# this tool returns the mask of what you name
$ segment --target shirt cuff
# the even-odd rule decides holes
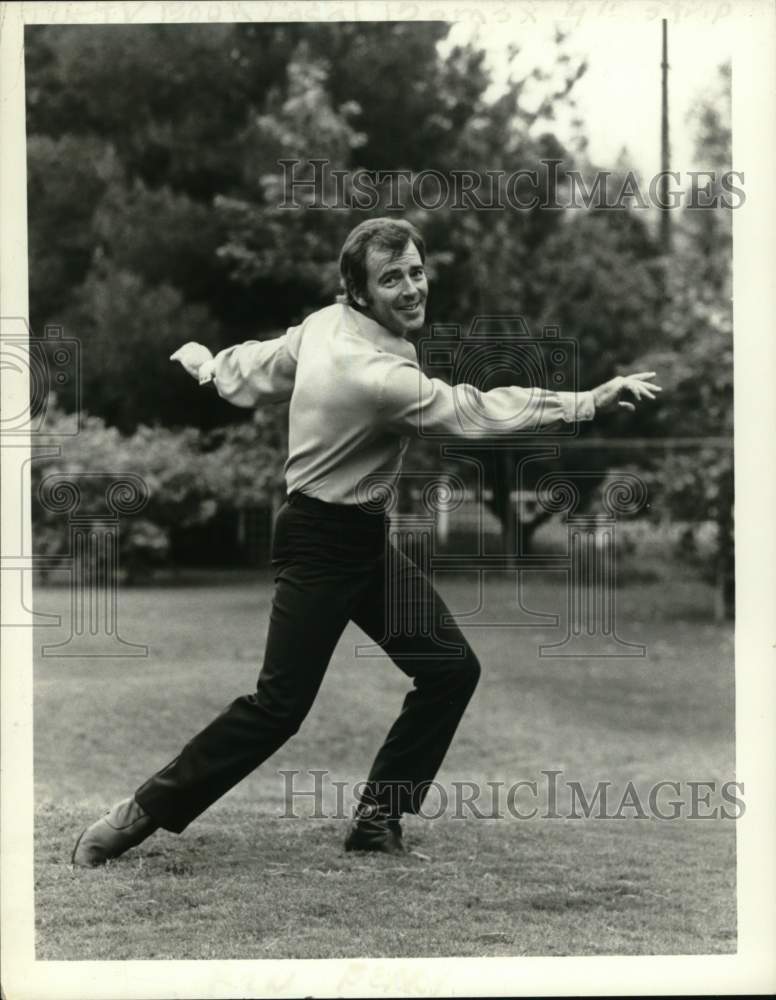
[[[594,419],[595,415],[595,405],[593,391],[586,391],[577,394],[577,421],[590,421]]]
[[[592,391],[578,392],[559,392],[563,413],[563,420],[569,423],[593,420],[595,413],[595,405]]]
[[[199,385],[204,385],[214,380],[215,374],[215,359],[211,358],[203,363],[199,368],[198,375],[198,379]]]

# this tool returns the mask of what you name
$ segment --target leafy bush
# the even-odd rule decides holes
[[[283,411],[264,410],[252,421],[206,435],[194,428],[175,429],[141,426],[131,435],[125,435],[96,416],[83,415],[80,433],[70,438],[57,436],[67,418],[52,397],[47,411],[46,426],[51,437],[41,436],[40,444],[60,444],[58,455],[42,457],[33,462],[31,479],[35,552],[42,554],[67,554],[69,547],[68,514],[51,501],[57,484],[68,483],[79,492],[78,515],[95,524],[100,515],[107,513],[106,489],[125,475],[139,477],[147,497],[136,512],[122,517],[119,530],[120,558],[124,573],[131,578],[139,576],[167,560],[172,527],[186,527],[207,522],[220,510],[267,503],[282,477],[283,437]]]

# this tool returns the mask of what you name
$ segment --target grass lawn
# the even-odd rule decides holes
[[[150,646],[147,659],[39,658],[35,668],[36,899],[37,959],[214,959],[723,953],[736,949],[735,823],[727,819],[638,819],[627,809],[623,819],[543,819],[544,799],[536,818],[407,818],[404,825],[410,854],[397,858],[343,853],[346,820],[314,817],[309,799],[299,801],[299,819],[283,818],[287,796],[279,769],[301,769],[300,787],[311,788],[310,768],[326,768],[338,782],[361,779],[400,705],[408,681],[388,660],[354,657],[354,646],[366,640],[352,627],[339,644],[320,694],[302,730],[270,760],[190,826],[181,838],[163,831],[100,871],[72,870],[68,859],[79,829],[176,754],[182,744],[235,696],[253,689],[263,644],[271,590],[267,576],[232,574],[177,585],[124,589],[118,602],[123,638]],[[710,621],[711,591],[692,580],[625,585],[617,598],[620,637],[647,645],[647,658],[553,659],[537,656],[538,645],[557,638],[547,630],[464,627],[483,664],[483,678],[438,779],[448,789],[453,781],[538,781],[552,768],[591,791],[597,781],[612,781],[615,806],[628,780],[644,802],[653,782],[734,779],[733,630]],[[39,629],[35,648],[67,635],[69,593],[50,585],[36,590],[36,609],[64,615],[63,629]],[[561,611],[559,578],[537,575],[527,589],[527,606],[551,612]],[[487,610],[494,620],[514,617],[514,581],[505,576],[489,587]],[[472,608],[474,583],[453,576],[440,586],[454,612]]]

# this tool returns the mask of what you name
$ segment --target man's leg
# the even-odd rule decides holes
[[[255,693],[238,698],[185,746],[179,755],[126,799],[80,834],[71,861],[81,867],[96,867],[142,842],[160,826],[178,834],[201,812],[258,766],[296,732],[314,701],[332,652],[349,617],[342,597],[349,581],[341,581],[342,587],[303,585],[304,569],[280,573],[274,596],[264,661]]]
[[[284,744],[297,731],[313,704],[333,651],[349,617],[344,591],[349,581],[339,581],[339,587],[327,580],[305,580],[304,568],[293,567],[279,576],[273,601],[263,665],[255,692],[238,698],[185,746],[179,755],[135,791],[135,800],[161,827],[179,833],[200,814]]]
[[[337,640],[371,578],[372,566],[379,561],[383,550],[381,527],[345,526],[338,521],[322,518],[318,506],[313,511],[286,506],[277,519],[273,547],[276,584],[264,662],[255,693],[239,698],[183,748],[176,758],[139,788],[133,798],[120,803],[81,835],[72,856],[74,865],[95,866],[142,841],[159,826],[179,833],[208,806],[279,748],[299,727],[314,700]]]
[[[375,576],[352,618],[376,642],[415,683],[406,697],[399,716],[391,728],[373,763],[362,802],[375,804],[396,821],[401,813],[418,811],[430,783],[436,775],[479,678],[480,666],[466,639],[450,616],[449,610],[428,579],[407,557],[390,547],[382,573]]]

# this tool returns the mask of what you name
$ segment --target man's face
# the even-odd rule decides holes
[[[428,293],[428,285],[424,267],[416,246],[409,240],[401,255],[393,256],[390,252],[369,247],[366,256],[367,282],[366,299],[358,299],[360,305],[364,306],[368,315],[397,336],[402,336],[422,328],[425,318],[425,305]]]

